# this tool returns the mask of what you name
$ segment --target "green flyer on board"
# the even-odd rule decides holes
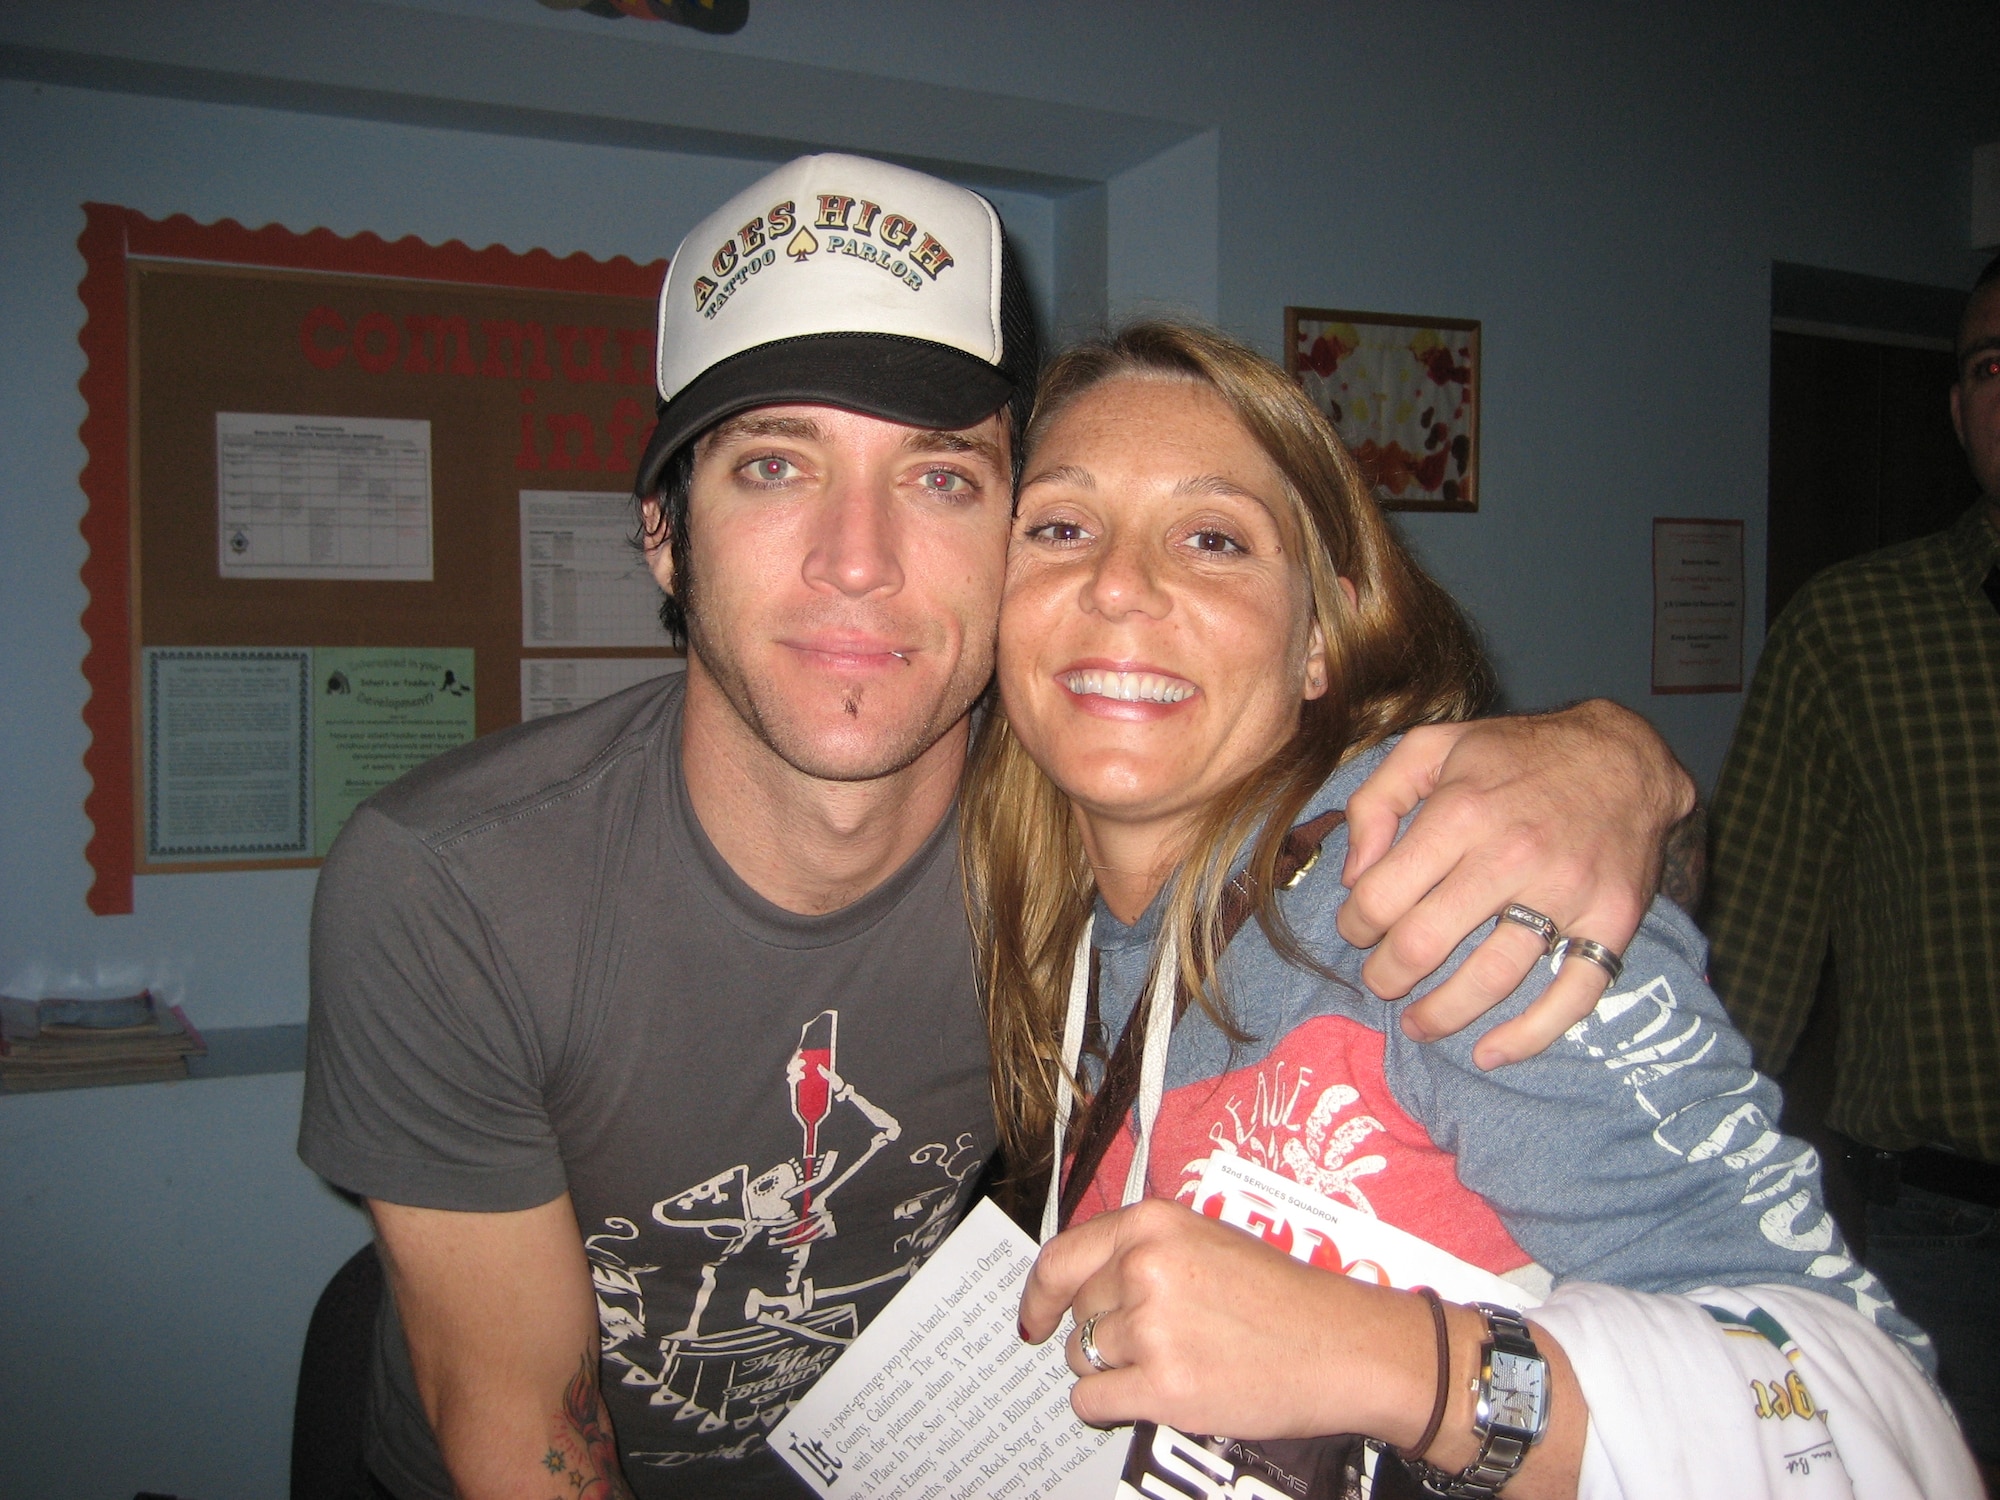
[[[317,648],[314,653],[313,765],[315,852],[322,857],[359,802],[420,764],[475,737],[473,655],[471,648]]]

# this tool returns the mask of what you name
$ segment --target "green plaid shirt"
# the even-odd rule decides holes
[[[1984,499],[1947,531],[1834,566],[1811,580],[1773,625],[1727,757],[1712,812],[1708,918],[1713,982],[1768,1072],[1782,1069],[1807,1018],[1830,937],[1842,1003],[1831,1126],[1885,1150],[1932,1144],[2000,1163],[2000,611],[1984,586],[2000,552]]]

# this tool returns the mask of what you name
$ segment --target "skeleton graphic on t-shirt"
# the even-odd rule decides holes
[[[648,1331],[645,1279],[661,1267],[630,1263],[619,1250],[641,1237],[631,1219],[607,1218],[605,1232],[586,1239],[598,1304],[604,1360],[627,1386],[651,1386],[651,1404],[677,1407],[676,1418],[694,1421],[697,1434],[712,1438],[733,1428],[737,1442],[694,1452],[632,1453],[632,1458],[660,1465],[748,1452],[858,1332],[863,1321],[855,1295],[909,1276],[948,1229],[960,1182],[976,1164],[969,1138],[952,1150],[933,1142],[911,1154],[911,1162],[941,1166],[947,1181],[898,1205],[893,1218],[922,1220],[894,1245],[910,1259],[876,1276],[836,1287],[818,1286],[809,1272],[814,1245],[837,1237],[836,1196],[870,1160],[901,1137],[901,1125],[836,1071],[838,1011],[826,1010],[806,1023],[785,1074],[791,1111],[802,1132],[801,1153],[753,1172],[740,1163],[652,1205],[651,1219],[667,1229],[698,1232],[714,1245],[676,1327],[659,1328],[673,1314],[655,1308],[656,1327]],[[821,1129],[840,1108],[853,1111],[866,1131],[866,1145],[850,1160],[821,1142]]]

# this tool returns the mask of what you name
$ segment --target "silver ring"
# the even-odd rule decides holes
[[[1500,920],[1516,924],[1535,932],[1544,942],[1546,951],[1552,951],[1559,939],[1559,929],[1554,920],[1542,913],[1517,903],[1509,903],[1500,914]]]
[[[1084,1321],[1079,1330],[1079,1345],[1081,1353],[1093,1369],[1101,1373],[1107,1373],[1117,1368],[1103,1358],[1096,1345],[1094,1337],[1095,1326],[1102,1315],[1101,1310]]]
[[[1552,971],[1560,972],[1564,959],[1572,952],[1578,957],[1599,967],[1608,975],[1609,983],[1615,984],[1622,974],[1623,958],[1602,944],[1590,939],[1571,936],[1562,938],[1554,947],[1551,955]]]

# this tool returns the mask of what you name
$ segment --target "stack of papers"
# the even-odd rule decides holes
[[[169,1081],[188,1077],[187,1058],[206,1054],[206,1045],[179,1007],[167,1006],[149,991],[111,999],[22,999],[0,996],[0,1090],[22,1092],[112,1084]]]

